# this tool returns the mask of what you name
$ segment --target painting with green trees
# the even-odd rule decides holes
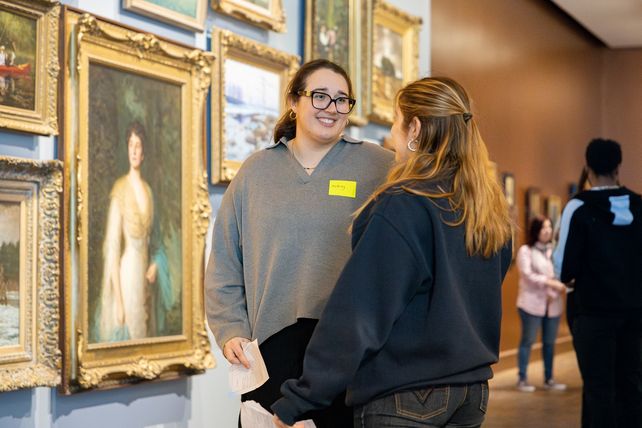
[[[349,43],[350,37],[349,0],[334,0],[318,1],[314,1],[313,12],[312,45],[313,51],[312,58],[322,58],[330,60],[340,65],[350,74],[350,48]]]
[[[88,264],[88,304],[90,343],[111,342],[181,334],[183,330],[182,291],[182,200],[182,153],[181,86],[160,79],[97,63],[89,62],[88,156]]]
[[[37,24],[36,20],[8,11],[0,10],[0,105],[30,110],[35,110],[35,98],[36,80],[35,76],[37,56]]]
[[[20,226],[21,214],[20,203],[0,201],[0,346],[11,346],[19,344],[20,328],[20,253]]]

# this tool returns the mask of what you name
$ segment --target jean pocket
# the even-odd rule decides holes
[[[448,387],[441,387],[437,388],[428,388],[410,391],[395,393],[395,402],[397,415],[411,418],[423,421],[445,413],[447,410],[450,392]]]
[[[481,388],[481,393],[479,409],[485,414],[487,412],[487,408],[489,399],[489,389],[488,382],[484,382],[480,384]]]

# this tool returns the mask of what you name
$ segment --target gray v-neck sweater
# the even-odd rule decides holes
[[[287,141],[283,139],[267,149],[259,151],[246,160],[226,191],[214,225],[212,249],[205,276],[206,310],[209,325],[220,347],[234,336],[258,339],[259,343],[301,318],[318,319],[351,251],[348,230],[353,214],[383,180],[393,160],[392,153],[376,145],[343,137],[323,158],[312,175],[308,175],[289,150]],[[353,181],[356,185],[356,197],[349,196]]]

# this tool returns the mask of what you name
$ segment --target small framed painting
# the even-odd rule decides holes
[[[207,0],[123,0],[123,9],[144,15],[190,30],[195,30],[201,32],[204,30],[204,23],[207,12]]]
[[[230,182],[245,159],[253,153],[271,144],[273,129],[279,117],[284,110],[284,93],[286,86],[298,67],[299,57],[275,49],[224,30],[214,30],[212,48],[218,60],[213,68],[212,85],[212,118],[211,179],[213,184]]]
[[[59,289],[60,267],[59,259],[60,221],[60,195],[62,191],[62,163],[58,161],[34,161],[14,158],[0,157],[0,392],[42,386],[57,386],[60,382],[59,315]]]
[[[286,28],[285,25],[285,15],[282,3],[282,0],[212,0],[212,8],[226,14],[260,27],[279,32],[284,32]]]

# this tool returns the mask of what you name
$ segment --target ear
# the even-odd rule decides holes
[[[409,125],[409,136],[411,139],[415,139],[420,135],[421,129],[421,123],[417,116],[413,117]]]
[[[288,98],[288,103],[290,107],[291,110],[296,113],[296,107],[298,103],[296,99],[294,97],[290,96]]]

